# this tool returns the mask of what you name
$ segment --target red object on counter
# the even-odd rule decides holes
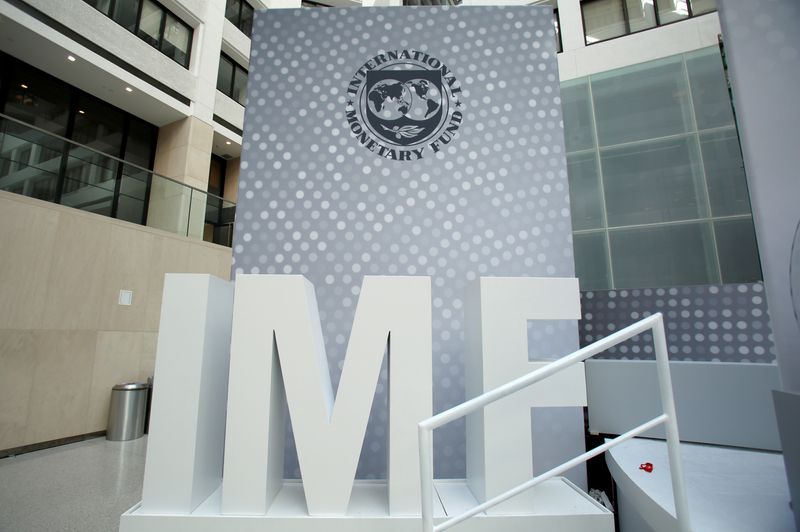
[[[640,464],[639,469],[644,471],[648,473],[652,473],[654,468],[653,464],[649,462],[645,462],[647,463]]]

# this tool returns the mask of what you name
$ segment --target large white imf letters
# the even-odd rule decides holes
[[[363,282],[338,390],[334,398],[313,286],[301,276],[239,275],[236,281],[231,357],[222,508],[223,514],[264,514],[282,484],[284,425],[282,417],[284,390],[292,423],[309,515],[345,515],[382,361],[388,343],[389,351],[389,451],[388,474],[390,514],[398,515],[419,513],[420,499],[416,424],[431,415],[432,399],[430,278],[420,277],[366,277]]]
[[[580,316],[578,280],[573,278],[503,278],[484,277],[472,284],[466,308],[467,328],[466,396],[474,397],[546,365],[547,362],[529,362],[527,339],[527,320],[578,320]],[[480,501],[500,494],[533,477],[531,425],[531,407],[586,406],[586,389],[583,364],[577,364],[539,383],[486,407],[482,412],[469,416],[467,420],[467,475],[470,488]],[[531,507],[531,502],[524,493],[492,509],[489,513],[523,512]]]
[[[234,284],[204,275],[169,275],[165,284],[156,366],[156,382],[141,509],[146,514],[189,515],[222,485],[220,513],[228,515],[266,515],[283,482],[284,406],[288,402],[309,515],[346,515],[357,465],[384,353],[389,352],[388,510],[390,515],[420,515],[417,424],[432,414],[432,379],[431,286],[429,277],[364,277],[339,386],[334,398],[313,286],[300,275],[239,275]],[[580,312],[576,279],[532,278],[484,278],[475,283],[474,299],[468,303],[467,397],[475,396],[542,366],[527,360],[526,320],[532,319],[577,319]],[[487,408],[467,421],[467,465],[469,486],[481,501],[532,477],[531,406],[580,406],[586,403],[583,367],[577,366]],[[499,506],[498,511],[516,510],[520,497]]]

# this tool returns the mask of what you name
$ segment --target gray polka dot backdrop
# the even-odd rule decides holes
[[[334,388],[338,382],[363,275],[423,275],[432,277],[434,413],[464,401],[464,294],[466,284],[482,276],[574,276],[570,215],[552,15],[549,8],[448,7],[259,10],[254,24],[234,245],[234,272],[304,274],[315,285]],[[384,368],[371,415],[358,472],[360,478],[381,478],[386,474],[386,376]],[[436,430],[434,456],[436,477],[465,476],[464,421]],[[576,322],[532,324],[532,358],[558,356],[578,348]],[[540,452],[574,457],[583,445],[581,409],[565,409],[558,434],[574,444],[559,443]],[[362,67],[392,59],[397,63],[391,70],[444,68],[440,87],[426,74],[406,74]],[[292,438],[287,442],[286,477],[299,476]]]
[[[763,283],[712,285],[583,292],[582,297],[581,345],[587,345],[656,312],[661,312],[664,316],[670,359],[675,360],[728,362],[774,363],[776,358]],[[646,333],[608,350],[597,358],[632,359],[653,359],[652,334]]]

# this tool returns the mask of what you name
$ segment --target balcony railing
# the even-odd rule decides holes
[[[235,203],[160,175],[139,166],[51,133],[0,113],[0,189],[59,204],[227,246],[231,246],[235,208]]]

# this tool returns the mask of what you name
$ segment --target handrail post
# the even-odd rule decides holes
[[[658,314],[658,318],[652,329],[660,391],[662,410],[668,417],[665,427],[670,470],[675,508],[678,527],[681,532],[691,532],[687,494],[685,489],[680,447],[680,441],[669,364],[667,345],[662,315]]]
[[[432,455],[432,430],[420,424],[418,427],[419,449],[420,460],[419,464],[420,468],[421,490],[421,509],[424,532],[433,532],[433,513],[432,509],[433,501],[433,478]]]

